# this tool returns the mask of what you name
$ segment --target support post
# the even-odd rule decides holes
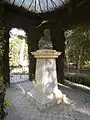
[[[34,78],[35,80],[35,72],[36,60],[32,55],[30,52],[34,51],[38,49],[38,41],[40,37],[40,34],[38,30],[37,32],[37,28],[31,28],[29,32],[27,32],[28,45],[28,49],[29,63],[29,79],[31,82]]]
[[[64,61],[65,47],[65,42],[64,31],[61,30],[56,27],[57,28],[52,28],[51,32],[52,30],[52,37],[51,35],[53,44],[55,50],[62,52],[62,53],[58,58],[56,61],[57,75],[58,79],[58,83],[62,83],[63,85],[64,81]]]
[[[10,84],[10,75],[9,62],[9,37],[10,39],[9,33],[9,29],[6,29],[6,31],[4,36],[5,42],[6,40],[4,47],[4,79],[6,84]]]

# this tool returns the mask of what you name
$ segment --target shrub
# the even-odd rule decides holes
[[[80,73],[77,74],[73,73],[75,74],[69,73],[65,73],[65,79],[69,80],[69,81],[73,82],[84,85],[89,86],[90,86],[90,75],[88,74],[78,74]]]
[[[4,107],[4,103],[5,91],[5,87],[3,82],[3,78],[4,77],[0,76],[0,119],[2,120],[4,118],[5,114]]]
[[[5,31],[6,31],[4,26],[0,20],[0,120],[4,119],[5,114],[5,110],[4,107],[5,109],[4,104],[5,100],[4,102],[5,92],[5,87],[3,78],[4,74],[3,71],[4,73],[4,66],[3,62],[4,58],[4,46],[5,42],[4,35]]]

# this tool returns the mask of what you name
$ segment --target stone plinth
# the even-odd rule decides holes
[[[57,89],[57,80],[56,67],[56,63],[55,59],[48,59],[50,58],[46,59],[40,59],[42,58],[38,59],[37,58],[36,65],[36,72],[35,77],[36,83],[35,87],[39,87],[37,88],[46,94],[49,94],[53,92],[54,92],[55,89]]]
[[[34,89],[33,89],[27,94],[31,96],[32,100],[37,106],[40,109],[46,108],[46,107],[51,105],[57,102],[58,96],[59,93],[59,99],[61,95],[62,98],[62,93],[58,90],[57,81],[56,65],[56,61],[55,58],[57,58],[61,53],[54,50],[48,50],[42,49],[44,50],[38,50],[35,52],[31,52],[32,56],[33,54],[36,59],[36,67],[35,80]]]

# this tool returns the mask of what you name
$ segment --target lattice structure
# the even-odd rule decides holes
[[[40,13],[54,10],[59,7],[66,3],[66,1],[70,1],[68,0],[5,0],[3,1],[10,3],[8,4],[12,4],[19,7],[22,7],[30,11],[37,12],[35,13]]]

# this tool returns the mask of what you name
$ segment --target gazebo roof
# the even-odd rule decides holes
[[[20,15],[27,17],[28,21],[30,20],[28,19],[32,20],[33,24],[37,25],[38,24],[39,24],[44,20],[49,22],[53,24],[56,24],[58,21],[59,26],[66,28],[71,27],[73,25],[75,25],[84,21],[90,22],[90,14],[89,16],[90,10],[90,0],[4,0],[4,17],[6,14],[6,17],[4,19],[7,23],[7,21],[9,15],[10,19],[13,19],[11,15],[11,13],[14,17],[15,19],[14,13],[17,17],[17,14]],[[13,23],[14,24],[15,20]],[[17,22],[19,22],[18,20]],[[50,4],[51,3],[53,4]],[[7,20],[6,18],[7,17]]]
[[[29,11],[31,11],[37,13],[43,13],[48,11],[52,11],[59,7],[63,5],[68,1],[70,0],[3,0],[6,2],[9,4],[10,4],[20,7],[27,9]]]
[[[16,5],[14,6],[22,7],[28,10],[28,11],[32,11],[36,13],[41,13],[49,11],[52,11],[61,6],[65,4],[66,3],[68,3],[66,2],[70,0],[3,0],[9,4]]]

